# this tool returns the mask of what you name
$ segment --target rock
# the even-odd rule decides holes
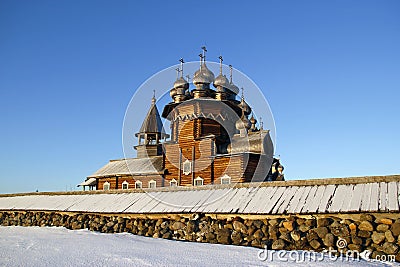
[[[358,228],[360,229],[358,230],[369,231],[373,231],[374,229],[374,228],[370,221],[365,220],[361,222]]]
[[[206,238],[208,242],[214,243],[213,242],[213,240],[215,244],[216,240],[217,242],[216,237],[212,232],[207,232],[205,235]]]
[[[323,242],[326,247],[333,247],[335,243],[334,240],[335,242],[335,238],[333,234],[329,233],[323,238]]]
[[[399,249],[399,247],[395,244],[387,242],[385,242],[382,246],[383,252],[387,254],[388,255],[393,255],[397,253]]]
[[[349,225],[349,229],[352,231],[357,229],[357,227],[355,223],[350,223]]]
[[[173,225],[170,225],[170,229],[173,231],[179,230],[184,228],[186,225],[183,223],[179,221],[176,221],[171,224]]]
[[[272,226],[278,225],[279,223],[277,219],[271,219],[270,221],[269,219],[269,224]]]
[[[388,225],[392,225],[393,221],[391,219],[383,218],[379,220],[379,223]]]
[[[321,218],[317,219],[317,227],[324,227],[329,225],[330,223],[330,219],[328,218]]]
[[[294,221],[296,221],[297,225],[300,225],[305,223],[306,219],[302,218],[298,218]]]
[[[75,221],[76,222],[72,222],[71,227],[72,231],[73,230],[81,229],[81,224]]]
[[[358,236],[364,238],[369,238],[371,236],[371,232],[363,230],[359,230],[361,231],[358,231]]]
[[[318,239],[319,236],[318,235],[313,229],[312,231],[308,232],[306,236],[307,240],[308,241],[310,242],[311,240]]]
[[[186,226],[186,230],[188,233],[192,233],[196,231],[196,225],[195,221],[188,221]]]
[[[383,233],[373,232],[372,237],[371,235],[372,240],[375,244],[379,244],[383,241],[385,240],[385,234]]]
[[[284,228],[288,230],[288,231],[292,231],[293,229],[293,221],[284,221],[283,224]]]
[[[348,247],[348,249],[355,251],[361,251],[361,246],[357,244],[350,244],[346,247]]]
[[[385,224],[379,224],[378,226],[377,224],[376,230],[379,232],[386,232],[390,227],[389,225]]]
[[[244,234],[247,234],[247,228],[242,222],[238,221],[234,221],[233,224],[233,226],[234,230],[240,232]]]
[[[395,240],[395,239],[391,231],[389,230],[388,229],[385,233],[386,240],[389,242],[393,243]]]
[[[397,237],[398,236],[400,235],[400,223],[396,221],[393,225],[392,223],[390,230],[392,231],[393,235]]]
[[[373,222],[374,220],[374,216],[370,214],[361,214],[360,217],[360,221],[366,221]]]
[[[327,227],[319,227],[314,229],[315,233],[320,237],[318,238],[324,238],[326,234],[328,234],[329,231]]]
[[[172,235],[170,232],[167,232],[163,234],[162,237],[164,239],[170,239]]]
[[[299,241],[301,237],[300,233],[297,231],[292,231],[290,234],[293,240],[295,241]]]
[[[310,226],[309,226],[305,224],[301,224],[298,228],[300,231],[304,233],[309,231],[310,230]]]
[[[281,234],[279,238],[284,240],[290,243],[292,241],[291,237],[289,233],[285,233]]]
[[[286,245],[285,241],[281,239],[279,239],[275,240],[272,244],[272,249],[275,250],[280,250],[284,249]]]
[[[305,224],[311,227],[315,227],[316,223],[316,220],[314,219],[307,219],[305,222]]]
[[[317,241],[317,240],[313,240],[309,242],[310,246],[314,249],[316,250],[320,248],[321,246],[320,242]]]
[[[217,241],[222,244],[230,244],[230,236],[231,234],[229,229],[223,228],[221,229],[219,229],[217,235]]]
[[[362,245],[363,241],[363,239],[359,237],[355,236],[353,236],[352,239],[352,243],[356,245]]]
[[[269,226],[268,229],[269,238],[273,240],[275,240],[279,237],[277,237],[278,233],[278,230],[276,226]]]
[[[260,220],[256,220],[252,222],[254,223],[253,224],[256,229],[261,229],[262,225],[263,227],[263,222]]]
[[[236,231],[233,231],[231,235],[231,239],[233,244],[236,245],[238,245],[242,243],[243,239],[241,233]]]
[[[259,229],[255,231],[253,235],[256,239],[260,239],[264,236],[261,230]]]

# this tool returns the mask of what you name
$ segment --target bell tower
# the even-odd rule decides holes
[[[143,122],[139,132],[134,135],[138,138],[138,145],[134,146],[137,151],[137,158],[143,158],[155,156],[162,155],[162,141],[170,136],[164,132],[163,126],[156,104],[155,91],[154,93],[151,102],[150,108]]]

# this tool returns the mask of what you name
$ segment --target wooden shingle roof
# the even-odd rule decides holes
[[[182,213],[193,213],[200,212],[204,213],[239,214],[301,214],[336,213],[369,212],[399,212],[400,175],[389,176],[298,181],[268,182],[260,184],[222,185],[217,186],[161,188],[153,190],[133,190],[79,192],[49,193],[34,193],[26,195],[0,196],[0,210],[36,210],[86,212],[121,213],[133,214]]]
[[[132,175],[139,175],[158,174],[163,171],[162,164],[162,156],[154,156],[156,157],[142,158],[134,158],[114,160],[109,161],[107,164],[88,177],[89,178],[97,178],[109,176]]]

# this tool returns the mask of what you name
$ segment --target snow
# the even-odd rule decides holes
[[[280,261],[274,253],[275,259],[271,261],[272,251],[269,251],[267,261],[259,260],[259,255],[264,256],[263,250],[255,248],[212,244],[176,241],[138,236],[125,233],[119,234],[106,234],[82,230],[72,231],[64,228],[48,227],[21,227],[17,226],[7,227],[0,227],[0,266],[285,266],[289,265],[294,266],[386,266],[388,265],[380,262],[370,262],[363,260],[352,260],[348,262],[340,258],[333,262],[326,254],[321,261],[294,262],[287,251],[280,251],[284,257]],[[396,263],[390,263],[390,265],[400,266]],[[305,253],[298,250],[297,253]],[[318,258],[322,255],[318,253]]]

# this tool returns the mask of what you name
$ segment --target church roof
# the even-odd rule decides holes
[[[157,107],[155,103],[155,99],[153,97],[151,106],[144,120],[140,129],[139,133],[161,133],[164,135],[166,134],[163,128],[163,124],[160,117]],[[137,133],[136,136],[138,135]]]
[[[156,157],[144,158],[134,158],[114,160],[110,160],[108,163],[87,178],[98,178],[107,176],[126,175],[141,175],[158,174],[163,171],[162,162],[162,156],[154,156]]]

